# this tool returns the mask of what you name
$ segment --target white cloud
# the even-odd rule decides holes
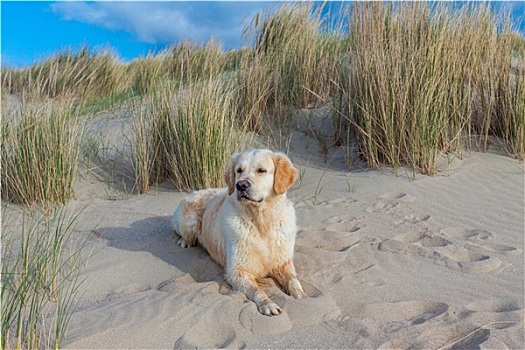
[[[203,42],[213,37],[223,42],[226,47],[239,46],[242,30],[244,26],[243,19],[247,21],[258,11],[267,8],[276,8],[278,3],[252,2],[129,2],[71,2],[56,2],[51,5],[52,11],[63,19],[91,24],[115,31],[125,31],[130,33],[139,41],[155,44],[165,44],[179,41],[184,38],[190,38]]]

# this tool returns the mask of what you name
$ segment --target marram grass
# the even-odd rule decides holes
[[[31,206],[38,204],[64,204],[75,195],[73,184],[77,175],[78,161],[82,131],[80,121],[75,108],[68,102],[52,102],[44,104],[35,102],[25,101],[16,106],[7,106],[3,103],[4,113],[2,120],[1,169],[1,191],[2,199]]]
[[[7,211],[3,208],[2,226],[1,311],[1,349],[20,349],[27,348],[31,349],[48,348],[59,349],[64,338],[71,318],[80,296],[81,279],[80,272],[88,256],[84,250],[87,238],[76,239],[72,234],[78,215],[72,215],[63,207],[42,213],[23,214],[17,219],[4,213]]]
[[[85,47],[77,52],[64,51],[41,63],[22,70],[2,68],[2,86],[7,93],[19,94],[24,102],[51,97],[56,101],[74,98],[77,104],[99,110],[139,95],[145,105],[134,107],[136,139],[134,161],[140,192],[147,191],[150,184],[170,178],[183,188],[194,188],[187,180],[196,167],[184,152],[184,147],[201,147],[189,135],[206,135],[201,128],[214,116],[218,125],[225,121],[219,111],[228,110],[229,119],[235,126],[235,133],[246,131],[265,133],[268,125],[291,126],[291,115],[298,109],[330,104],[334,107],[334,145],[356,150],[372,169],[386,164],[396,169],[403,165],[430,176],[436,172],[437,160],[445,153],[461,154],[466,150],[489,150],[493,139],[501,140],[509,154],[521,160],[525,159],[524,114],[524,38],[511,30],[508,19],[492,13],[485,4],[466,5],[459,9],[439,3],[357,3],[353,6],[347,21],[333,23],[322,7],[314,7],[312,3],[283,4],[275,13],[257,13],[243,31],[250,48],[223,53],[221,45],[212,40],[204,44],[187,40],[127,64],[122,63],[108,51],[95,54]],[[54,191],[63,191],[66,195],[48,195],[53,186],[33,175],[35,171],[18,169],[11,180],[20,175],[23,182],[36,189],[33,194],[10,185],[2,178],[2,189],[17,202],[57,201],[55,197],[69,198],[69,185]],[[17,132],[12,120],[3,122],[2,143],[12,150],[2,153],[2,166],[20,167],[22,162],[6,162],[16,154],[15,143],[9,144],[7,135],[25,132],[23,125]],[[198,177],[215,178],[208,168],[215,163],[202,159]],[[22,106],[26,114],[43,113],[36,107]],[[211,87],[220,80],[222,87]],[[175,138],[182,144],[174,146]]]
[[[169,178],[182,190],[189,190],[222,186],[224,167],[231,154],[241,148],[244,143],[243,131],[246,125],[236,118],[235,96],[236,92],[231,82],[218,78],[188,84],[184,89],[165,84],[158,87],[147,107],[141,107],[137,109],[138,118],[134,125],[134,162],[139,191],[146,192],[152,183]]]
[[[513,88],[509,88],[511,51],[510,39],[497,31],[510,32],[509,28],[485,6],[465,7],[460,10],[452,10],[444,4],[410,3],[356,3],[351,11],[348,56],[349,74],[344,76],[341,85],[347,108],[343,113],[356,133],[361,155],[372,169],[386,163],[396,169],[402,165],[408,165],[416,172],[431,175],[435,173],[438,159],[442,154],[472,148],[472,136],[481,140],[482,150],[487,150],[489,135],[501,136],[511,144],[509,148],[518,153],[523,120],[519,107],[523,104],[521,82],[519,78]]]
[[[289,118],[289,108],[306,108],[327,103],[336,89],[335,81],[339,74],[339,60],[343,42],[339,28],[327,28],[322,16],[323,5],[314,10],[313,3],[283,4],[275,13],[257,13],[244,31],[245,36],[253,42],[253,61],[247,63],[252,66],[247,68],[246,83],[250,85],[246,101],[249,105],[243,109],[249,110],[253,105],[260,105],[263,113],[267,110],[280,125],[285,125]]]

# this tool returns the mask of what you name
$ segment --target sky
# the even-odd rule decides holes
[[[243,29],[257,11],[275,11],[280,3],[275,1],[89,1],[8,1],[2,0],[0,4],[1,20],[1,37],[0,50],[2,67],[12,67],[19,68],[43,61],[58,51],[70,47],[75,50],[85,45],[95,50],[109,48],[123,61],[128,62],[139,56],[145,56],[149,51],[157,52],[172,44],[188,38],[204,43],[212,37],[222,43],[224,49],[238,49],[246,43],[241,39]],[[516,21],[522,20],[521,33],[525,35],[525,1],[497,2],[492,4],[497,11],[504,6],[508,6],[512,13],[512,19]]]
[[[47,58],[57,51],[71,47],[77,49],[84,45],[96,49],[110,48],[124,61],[129,61],[141,55],[145,56],[149,51],[158,52],[163,48],[184,39],[189,38],[205,43],[212,37],[220,41],[225,50],[242,47],[241,37],[244,26],[256,12],[266,9],[275,10],[278,6],[278,2],[176,1],[149,2],[143,1],[99,1],[95,2],[73,1],[52,2],[44,1],[1,1],[1,58],[2,66],[23,67]]]

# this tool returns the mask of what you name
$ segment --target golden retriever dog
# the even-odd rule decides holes
[[[297,277],[293,261],[294,245],[297,232],[295,210],[291,201],[287,199],[286,192],[297,179],[297,171],[286,155],[263,149],[253,149],[232,156],[224,175],[227,188],[196,191],[181,201],[172,218],[172,228],[181,237],[178,243],[182,248],[199,244],[206,249],[214,261],[224,268],[226,279],[233,288],[243,293],[256,304],[259,312],[269,316],[277,315],[282,312],[281,308],[270,299],[261,287],[262,280],[267,277],[272,277],[286,293],[296,298],[307,297]]]

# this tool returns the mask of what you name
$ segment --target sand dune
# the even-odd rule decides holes
[[[93,236],[90,243],[96,253],[84,273],[86,293],[73,317],[64,345],[68,348],[431,348],[475,349],[522,348],[524,343],[523,311],[524,305],[524,173],[512,159],[501,155],[473,153],[442,168],[443,176],[409,178],[401,170],[398,177],[387,169],[379,171],[341,171],[343,160],[335,153],[321,157],[315,148],[305,149],[303,135],[291,141],[290,156],[303,175],[288,194],[295,203],[300,229],[297,239],[295,261],[299,276],[309,298],[296,300],[284,294],[269,280],[266,292],[285,310],[281,316],[269,318],[259,314],[254,304],[226,283],[221,270],[201,248],[181,249],[171,235],[169,218],[183,195],[166,185],[145,195],[110,202],[104,195],[94,196],[90,186],[89,205],[76,230]],[[85,205],[82,194],[74,205]]]

